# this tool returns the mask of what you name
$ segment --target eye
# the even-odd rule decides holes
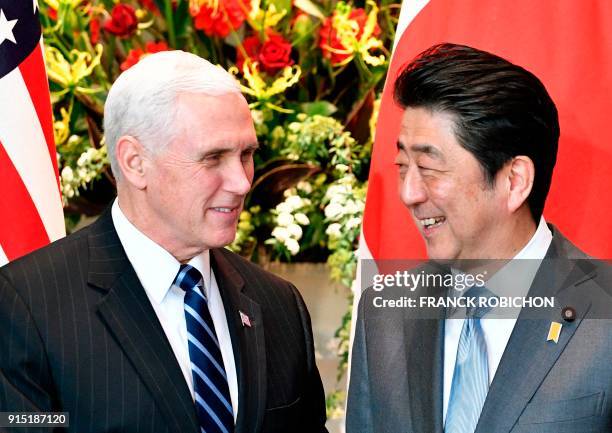
[[[251,160],[255,152],[255,149],[251,149],[244,151],[241,155],[241,157],[242,161],[246,162]]]
[[[418,169],[422,172],[435,172],[439,171],[438,169],[427,165],[417,165]]]
[[[208,165],[215,165],[219,163],[222,157],[222,153],[212,153],[206,155],[201,158],[201,162],[202,162]]]
[[[402,178],[403,179],[405,175],[408,170],[408,165],[404,163],[397,162],[395,165],[398,169],[400,178]]]

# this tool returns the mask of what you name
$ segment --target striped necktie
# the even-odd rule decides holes
[[[228,383],[220,348],[215,329],[208,307],[208,301],[204,292],[202,275],[197,269],[189,265],[181,265],[173,284],[185,291],[184,307],[187,331],[189,356],[191,364],[196,407],[201,433],[229,433],[234,432],[234,420]]]
[[[486,343],[480,320],[491,308],[468,308],[458,343],[457,353],[444,431],[446,433],[474,433],[487,395],[489,385],[489,376]],[[476,298],[476,304],[479,297],[487,297],[494,296],[488,289],[484,288],[473,287],[465,293],[465,298]]]

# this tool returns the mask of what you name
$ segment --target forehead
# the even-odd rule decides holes
[[[243,96],[237,93],[231,93],[215,96],[201,94],[182,94],[177,97],[177,114],[175,120],[175,126],[184,140],[214,145],[219,144],[232,144],[249,145],[254,144],[257,140],[249,107]]]
[[[209,123],[213,125],[226,121],[235,121],[244,120],[245,117],[250,119],[250,111],[245,98],[240,93],[230,93],[219,95],[210,95],[202,93],[181,93],[176,98],[175,102],[178,113],[176,121],[181,121],[185,117],[191,118],[195,117],[199,118],[200,122]]]
[[[454,128],[455,122],[454,117],[451,113],[440,111],[433,111],[422,107],[414,108],[409,107],[404,110],[401,120],[400,133],[398,139],[398,147],[402,150],[409,153],[425,153],[431,156],[443,157],[445,155],[461,151],[462,149],[457,140],[455,135]]]

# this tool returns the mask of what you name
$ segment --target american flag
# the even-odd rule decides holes
[[[0,265],[23,255],[65,235],[65,230],[59,185],[58,171],[55,146],[53,136],[50,96],[43,56],[43,49],[37,0],[0,0]]]
[[[252,325],[249,316],[244,313],[241,311],[239,311],[240,316],[243,327],[249,327],[249,329]]]

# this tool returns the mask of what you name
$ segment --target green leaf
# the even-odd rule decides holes
[[[156,5],[159,10],[160,11],[164,11],[165,5],[165,1],[163,0],[154,0]]]
[[[179,37],[185,36],[188,28],[186,24],[190,23],[189,4],[188,0],[179,0],[177,7],[174,13],[174,20],[176,35]]]
[[[327,101],[317,101],[313,102],[300,104],[302,112],[310,116],[319,115],[326,116],[330,116],[337,111],[337,107],[333,104]]]

